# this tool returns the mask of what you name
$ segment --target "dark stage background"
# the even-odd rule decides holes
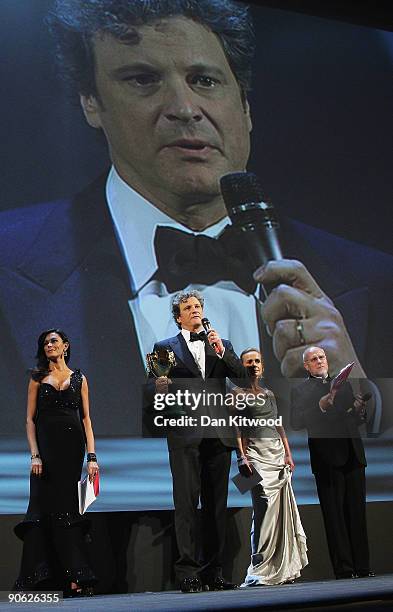
[[[393,254],[391,204],[393,200],[392,162],[393,90],[391,83],[393,59],[393,32],[367,27],[367,16],[332,11],[330,18],[305,14],[307,3],[292,3],[301,12],[291,12],[265,6],[253,7],[257,40],[257,52],[254,64],[254,86],[249,98],[253,117],[252,152],[249,168],[259,175],[267,195],[279,212],[347,239]],[[44,20],[51,3],[47,0],[2,0],[0,4],[0,37],[2,41],[1,82],[1,190],[0,209],[4,211],[72,195],[109,167],[105,141],[86,124],[77,102],[67,99],[64,86],[56,75],[53,49]],[[100,438],[96,447],[105,459],[102,497],[96,509],[102,513],[111,510],[138,510],[134,524],[142,522],[152,538],[156,551],[148,562],[150,568],[172,557],[171,520],[167,512],[143,515],[143,510],[171,509],[171,484],[164,442]],[[0,398],[4,424],[1,438],[0,487],[0,513],[4,513],[0,531],[9,530],[15,514],[24,513],[28,495],[28,467],[27,446],[24,440],[24,405],[8,412],[11,397]],[[392,485],[386,477],[391,460],[390,438],[370,442],[369,500],[373,501],[372,517],[374,521],[383,516],[393,496]],[[293,437],[298,469],[293,483],[300,504],[315,504],[316,493],[302,436]],[[311,578],[326,575],[327,565],[318,508],[303,509],[306,529],[314,534],[314,551],[323,548],[322,563],[309,573]],[[133,518],[124,518],[123,533],[107,526],[116,515],[102,514],[95,521],[104,521],[106,537],[118,542],[130,528]],[[171,578],[168,573],[141,584],[132,576],[130,589],[170,588]],[[383,562],[384,539],[379,531],[373,554],[380,560],[380,571],[389,571],[389,565]],[[249,499],[241,498],[231,487],[230,506],[250,505]],[[232,527],[239,536],[247,538],[249,516],[243,515],[246,523]],[[243,572],[249,549],[244,549],[234,570],[234,574]],[[24,388],[26,381],[25,371],[16,371],[14,384]],[[10,571],[2,567],[3,583],[0,588],[6,588]],[[371,18],[370,24],[383,26],[383,18]],[[111,571],[117,572],[116,561],[111,558]],[[19,557],[18,542],[11,553]],[[7,546],[14,547],[7,534]],[[136,550],[147,553],[141,544]],[[32,363],[35,346],[31,346]]]
[[[177,556],[172,512],[163,510],[159,512],[124,512],[92,513],[92,540],[88,547],[90,563],[100,580],[95,593],[162,591],[174,589],[173,563]],[[224,575],[239,583],[243,580],[250,558],[249,534],[252,511],[248,508],[230,508],[228,512],[226,545],[224,557]],[[321,513],[318,505],[299,506],[302,523],[307,530],[309,564],[302,572],[302,581],[333,579],[333,574],[329,560]],[[373,569],[381,576],[392,572],[391,552],[393,543],[393,531],[388,528],[393,506],[393,502],[376,502],[367,504],[371,560]],[[1,547],[8,552],[0,558],[0,590],[7,590],[11,588],[19,567],[22,545],[12,532],[12,527],[22,516],[1,515],[0,520]],[[291,587],[286,586],[288,590],[287,603],[291,602]],[[370,590],[374,586],[370,580]],[[331,587],[334,595],[334,582]]]

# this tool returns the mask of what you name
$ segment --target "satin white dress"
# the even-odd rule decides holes
[[[308,563],[306,537],[301,522],[291,482],[292,475],[289,466],[284,463],[285,450],[281,439],[275,427],[266,425],[242,434],[248,437],[247,457],[252,466],[262,477],[262,481],[251,491],[253,506],[253,516],[251,532],[251,560],[242,587],[283,584],[294,580],[300,576],[300,572]],[[277,416],[277,408],[274,394],[270,391],[266,391],[266,398],[252,407],[247,407],[247,416],[274,420]]]

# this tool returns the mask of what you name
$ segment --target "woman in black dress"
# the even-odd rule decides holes
[[[71,595],[90,594],[96,579],[88,564],[84,548],[84,537],[89,524],[88,520],[79,514],[77,483],[80,479],[86,447],[87,453],[87,470],[91,481],[95,477],[99,469],[95,455],[94,438],[89,412],[88,386],[86,379],[78,369],[73,371],[67,366],[70,356],[70,343],[65,333],[57,329],[44,331],[38,338],[37,367],[33,370],[28,389],[27,416],[27,436],[31,452],[30,498],[28,509],[23,521],[15,527],[15,532],[24,542],[20,574],[14,586],[14,590],[60,589]]]

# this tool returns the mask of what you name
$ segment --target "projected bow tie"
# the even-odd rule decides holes
[[[202,331],[198,333],[192,332],[190,332],[190,341],[192,342],[196,341],[200,341],[204,342],[206,340],[207,336],[205,332],[203,331]]]
[[[220,281],[232,281],[247,293],[252,295],[255,291],[256,285],[252,273],[245,261],[245,256],[236,255],[231,236],[231,226],[227,226],[220,238],[212,238],[202,235],[189,234],[178,229],[158,226],[156,230],[154,241],[154,245],[158,267],[155,277],[164,283],[170,293],[181,290],[191,284],[213,285]]]

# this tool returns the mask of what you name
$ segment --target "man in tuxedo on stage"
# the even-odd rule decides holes
[[[224,426],[209,428],[201,426],[200,416],[205,410],[213,419],[225,413],[226,376],[236,381],[246,377],[246,372],[228,340],[222,340],[214,329],[205,334],[202,324],[204,300],[199,292],[191,290],[176,294],[172,301],[172,313],[180,332],[174,337],[156,343],[152,352],[164,350],[173,351],[176,361],[169,374],[155,379],[156,393],[174,392],[180,386],[199,394],[201,398],[205,391],[221,397],[221,406],[217,404],[209,406],[199,404],[194,412],[192,408],[189,414],[196,418],[195,426],[168,428],[167,435],[175,511],[175,525],[179,557],[175,565],[177,579],[183,592],[197,592],[207,586],[210,590],[235,589],[235,585],[224,580],[222,570],[225,535],[228,482],[232,449],[236,447],[236,431]],[[198,535],[198,505],[200,499],[201,505],[201,536]],[[185,403],[176,407],[184,410]]]
[[[320,342],[326,347],[332,365],[355,360],[358,376],[387,377],[392,374],[392,360],[380,358],[381,351],[390,351],[393,341],[391,276],[393,272],[392,258],[286,218],[281,220],[282,249],[286,259],[270,262],[254,274],[241,259],[245,276],[233,275],[236,266],[228,264],[220,236],[228,220],[218,181],[223,174],[245,170],[250,152],[251,115],[247,97],[250,83],[253,42],[250,20],[245,6],[228,1],[190,0],[171,2],[115,2],[108,0],[57,0],[51,19],[63,70],[79,99],[88,124],[105,134],[113,166],[109,173],[72,199],[46,203],[2,213],[0,227],[0,385],[8,406],[5,430],[18,431],[25,392],[19,373],[31,366],[31,351],[37,331],[52,325],[69,330],[81,366],[89,375],[99,434],[139,433],[142,425],[136,409],[144,374],[143,358],[157,339],[170,334],[169,305],[171,295],[191,283],[199,287],[211,305],[211,320],[220,320],[223,336],[230,337],[235,347],[254,344],[259,335],[263,347],[267,377],[299,375],[300,356],[305,346]],[[263,307],[257,300],[259,282],[269,289]]]
[[[361,395],[354,395],[350,384],[346,382],[336,391],[330,389],[330,379],[327,358],[324,349],[313,345],[304,351],[303,359],[304,367],[309,374],[308,379],[292,389],[291,404],[291,422],[294,429],[307,429],[311,466],[316,482],[325,528],[330,556],[336,579],[373,576],[369,566],[369,555],[366,518],[366,493],[365,474],[366,460],[362,440],[359,433],[358,427],[366,421],[365,402]]]

